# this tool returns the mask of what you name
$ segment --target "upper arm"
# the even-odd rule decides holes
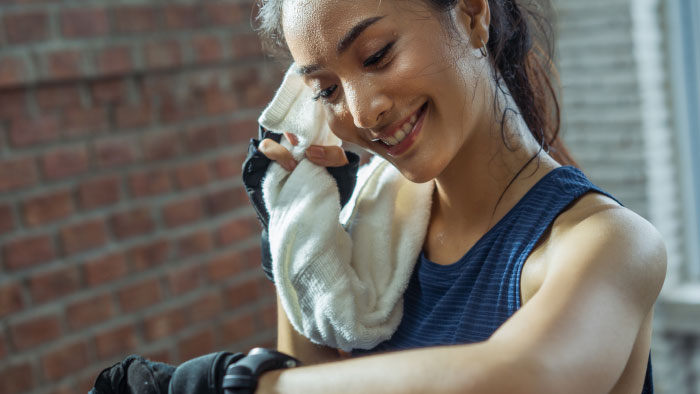
[[[623,371],[643,322],[649,314],[663,283],[665,274],[666,254],[664,245],[659,234],[651,224],[627,209],[619,208],[601,211],[586,218],[559,237],[552,251],[552,261],[539,291],[495,333],[490,341],[506,343],[518,354],[537,363],[541,375],[534,379],[546,385],[545,391],[554,388],[554,392],[582,393],[609,392]]]

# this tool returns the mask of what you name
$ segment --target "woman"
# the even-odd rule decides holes
[[[338,350],[316,346],[293,330],[280,308],[278,348],[313,366],[265,373],[256,392],[355,393],[653,393],[649,354],[653,306],[665,277],[665,247],[658,232],[650,224],[586,180],[557,138],[556,105],[546,74],[548,58],[533,43],[522,7],[513,0],[266,0],[261,12],[262,30],[268,41],[286,48],[318,100],[322,100],[330,128],[339,137],[385,158],[412,182],[435,182],[431,215],[422,254],[406,293],[404,319],[392,338],[369,353],[384,354],[342,360]],[[341,148],[314,146],[305,151],[307,159],[321,166],[340,166],[347,162]],[[283,146],[269,139],[262,141],[258,149],[290,171],[296,166],[291,155]],[[477,262],[480,268],[473,279],[463,276]],[[529,244],[515,253],[514,239]],[[450,317],[461,313],[469,317],[455,320]],[[467,279],[477,285],[463,288]],[[453,297],[445,306],[442,297]]]

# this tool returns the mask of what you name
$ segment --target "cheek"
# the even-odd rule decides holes
[[[341,109],[334,110],[328,106],[324,107],[324,108],[329,127],[336,136],[342,140],[356,144],[358,144],[359,140],[357,133],[357,129],[355,128],[353,119],[349,112]]]

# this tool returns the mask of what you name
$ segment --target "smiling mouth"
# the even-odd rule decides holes
[[[416,124],[420,117],[427,107],[427,102],[420,107],[418,111],[411,116],[392,136],[379,138],[371,140],[373,142],[379,142],[388,147],[392,147],[397,145],[403,141],[413,130]]]

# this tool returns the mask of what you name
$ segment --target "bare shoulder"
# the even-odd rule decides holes
[[[653,303],[663,283],[666,271],[666,249],[662,237],[655,227],[645,219],[631,210],[621,206],[609,197],[592,191],[581,197],[557,218],[553,224],[550,240],[550,256],[555,257],[548,269],[555,270],[575,270],[599,277],[605,277],[629,288],[638,295],[646,294],[651,297],[648,301]],[[569,266],[563,262],[574,263]]]

